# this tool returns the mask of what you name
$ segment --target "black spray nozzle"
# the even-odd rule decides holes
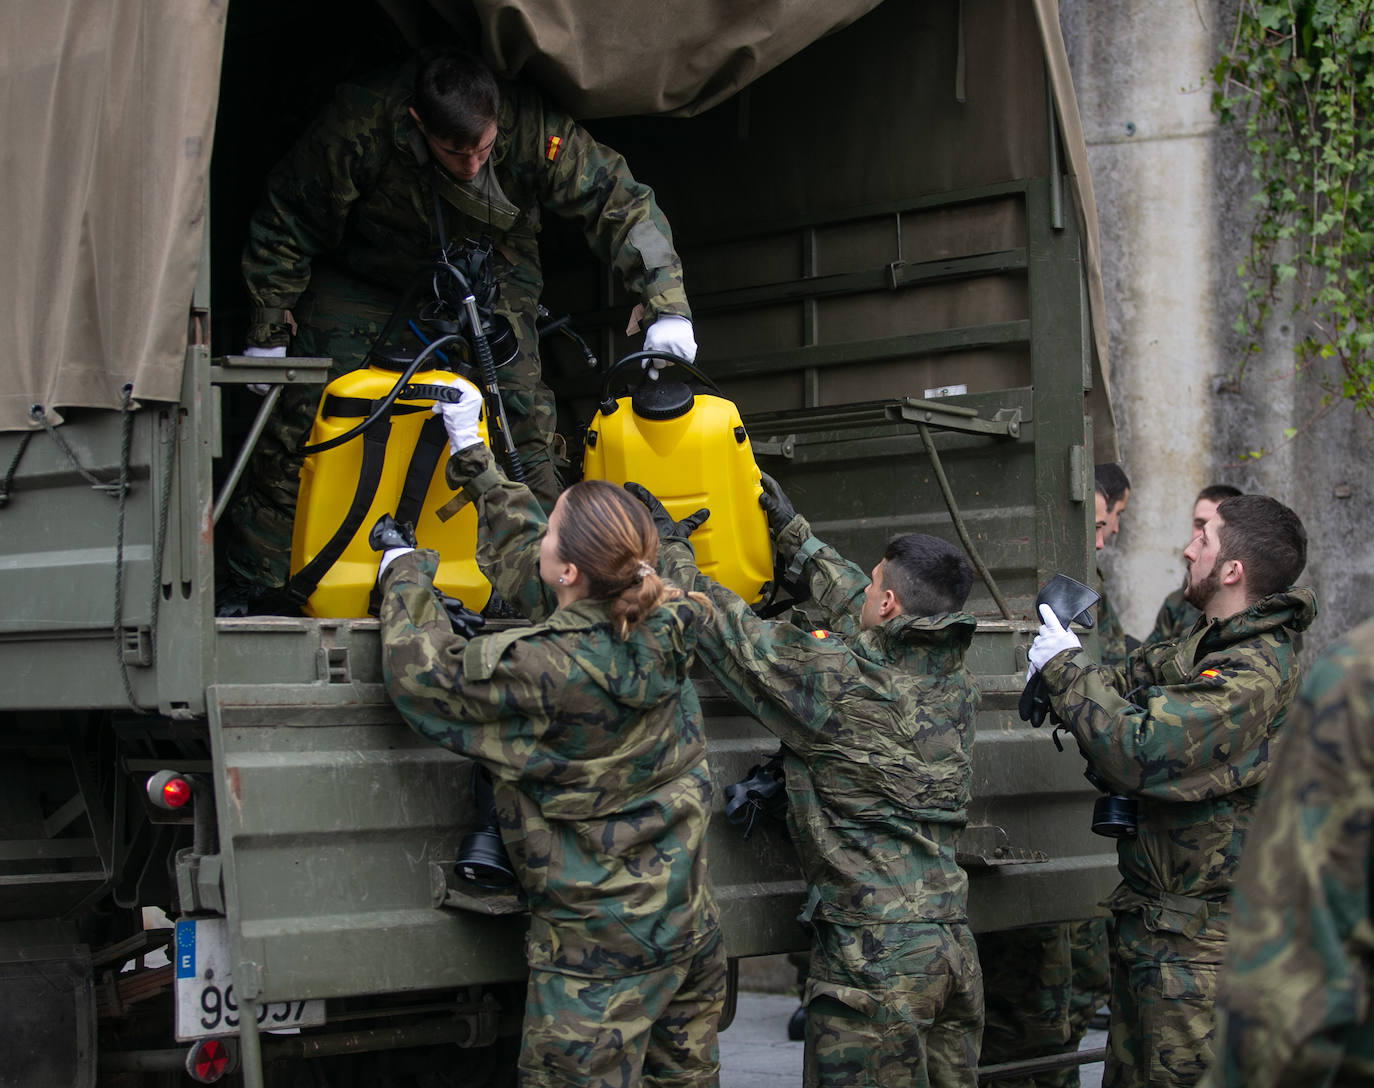
[[[1065,629],[1075,620],[1088,629],[1093,626],[1093,619],[1089,609],[1100,600],[1100,593],[1064,574],[1057,574],[1043,586],[1036,598],[1036,619],[1040,618],[1040,605],[1048,605]],[[1038,729],[1052,712],[1048,690],[1042,675],[1038,670],[1026,684],[1019,700],[1018,713],[1020,718]]]

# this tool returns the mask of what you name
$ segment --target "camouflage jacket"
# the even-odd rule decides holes
[[[1202,614],[1198,609],[1184,599],[1184,589],[1180,587],[1169,594],[1158,611],[1154,627],[1144,640],[1146,644],[1158,643],[1178,638],[1188,633]]]
[[[1374,941],[1374,620],[1369,620],[1321,656],[1309,671],[1289,716],[1279,762],[1265,788],[1237,880],[1227,962],[1217,1006],[1218,1036],[1213,1066],[1205,1083],[1216,1088],[1269,1088],[1272,1084],[1374,1084],[1374,979],[1370,972]]]
[[[266,198],[251,221],[242,266],[248,292],[257,307],[250,320],[249,343],[286,343],[283,310],[292,308],[310,280],[312,259],[325,257],[356,278],[378,286],[386,297],[399,296],[421,267],[439,255],[433,192],[437,191],[444,212],[444,237],[451,242],[492,237],[496,274],[519,282],[530,298],[539,298],[542,285],[537,237],[542,209],[580,224],[596,258],[615,267],[629,292],[643,301],[645,322],[662,313],[690,317],[681,267],[668,224],[649,187],[635,180],[624,160],[525,85],[502,83],[496,142],[487,164],[472,182],[459,182],[430,164],[427,144],[408,113],[415,66],[407,65],[365,83],[343,85],[328,108],[268,176]]]
[[[1270,596],[1231,617],[1199,625],[1187,639],[1137,648],[1120,671],[1096,665],[1084,651],[1059,653],[1043,669],[1054,708],[1093,767],[1113,790],[1138,799],[1138,835],[1118,840],[1118,864],[1124,882],[1111,903],[1117,910],[1160,905],[1185,913],[1201,909],[1200,899],[1222,904],[1231,888],[1259,789],[1270,768],[1275,741],[1299,681],[1298,637],[1316,615],[1315,597],[1308,588],[1295,588]]]
[[[789,827],[808,883],[814,918],[845,924],[966,920],[967,877],[955,862],[955,833],[964,825],[971,784],[970,749],[979,694],[963,662],[977,622],[967,613],[897,618],[862,633],[857,622],[868,577],[812,536],[805,520],[797,516],[777,542],[784,564],[802,547],[815,548],[802,569],[813,594],[807,611],[828,619],[831,631],[810,633],[786,621],[761,621],[739,597],[698,572],[687,544],[666,543],[659,554],[666,575],[679,584],[709,593],[716,610],[701,635],[701,656],[721,685],[784,743]]]
[[[392,699],[411,727],[432,741],[479,761],[492,772],[501,832],[531,912],[529,962],[550,970],[593,977],[636,973],[692,955],[717,933],[717,911],[707,878],[705,840],[712,799],[700,706],[688,678],[704,606],[688,599],[671,601],[650,613],[624,641],[615,633],[605,604],[588,599],[551,611],[543,594],[521,594],[534,625],[466,640],[454,634],[433,588],[436,553],[421,550],[398,557],[384,573],[380,616],[385,680]],[[532,576],[547,523],[527,489],[498,477],[485,446],[452,460],[449,475],[479,491],[479,561],[503,596]]]
[[[1101,662],[1105,666],[1117,668],[1125,664],[1128,653],[1126,635],[1118,614],[1109,599],[1100,568],[1097,572],[1097,587],[1101,595],[1097,608],[1097,617]]]

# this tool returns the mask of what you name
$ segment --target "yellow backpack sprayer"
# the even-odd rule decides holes
[[[760,601],[773,577],[772,550],[766,516],[758,501],[762,491],[759,471],[738,409],[701,370],[676,356],[664,352],[642,351],[626,356],[609,369],[603,382],[600,408],[586,431],[583,478],[638,483],[654,494],[676,520],[704,506],[711,510],[711,517],[690,537],[700,570],[751,603]],[[648,380],[642,368],[648,362],[657,370],[682,370],[710,392],[695,392],[684,380]],[[636,374],[642,377],[632,390],[613,395],[612,389]]]
[[[418,545],[435,549],[441,555],[435,587],[474,610],[483,608],[492,590],[476,564],[476,511],[469,505],[445,522],[435,512],[454,495],[443,475],[449,452],[441,418],[432,411],[437,401],[455,401],[474,386],[463,375],[480,384],[485,407],[478,434],[489,444],[494,436],[512,479],[523,479],[501,404],[491,332],[503,350],[514,351],[514,334],[493,324],[489,308],[496,286],[488,274],[489,241],[427,265],[415,278],[375,343],[364,367],[334,379],[323,392],[301,470],[287,594],[308,616],[349,617],[372,614],[377,554],[367,542],[367,529],[383,514],[392,514],[398,524],[411,524]],[[428,286],[434,296],[407,325],[424,346],[416,353],[387,347]],[[444,350],[465,356],[465,362],[450,364]],[[421,324],[437,335],[427,338]]]

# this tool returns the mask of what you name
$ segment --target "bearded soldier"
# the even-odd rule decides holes
[[[1120,670],[1096,665],[1047,607],[1040,609],[1044,622],[1030,649],[1031,666],[1044,674],[1053,708],[1101,780],[1114,792],[1135,800],[1137,832],[1117,840],[1121,883],[1106,902],[1115,917],[1109,1041],[1104,1086],[1195,1085],[1210,1056],[1213,1037],[1212,1010],[1231,910],[1230,893],[1256,801],[1299,679],[1299,638],[1316,614],[1313,592],[1292,586],[1306,563],[1306,534],[1296,513],[1267,496],[1242,496],[1226,500],[1186,550],[1189,599],[1203,614],[1185,638],[1135,649]]]

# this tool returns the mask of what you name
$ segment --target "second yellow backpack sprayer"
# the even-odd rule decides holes
[[[676,520],[706,506],[711,517],[690,536],[699,569],[752,604],[761,600],[774,572],[767,518],[758,501],[762,491],[760,472],[738,410],[702,371],[678,357],[665,352],[643,351],[626,356],[609,369],[603,382],[600,408],[586,432],[583,478],[638,483],[654,494]],[[710,392],[700,393],[681,380],[647,380],[641,367],[647,362],[658,370],[682,370]],[[614,386],[637,374],[641,379],[632,391],[613,395]]]

